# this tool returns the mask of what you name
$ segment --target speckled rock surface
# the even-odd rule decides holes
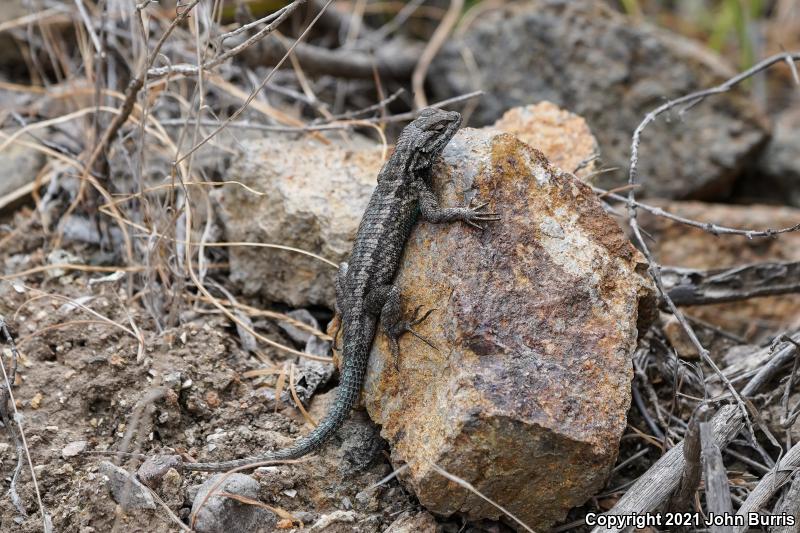
[[[274,138],[245,142],[243,152],[228,173],[227,179],[239,181],[264,194],[260,196],[239,187],[226,187],[215,192],[227,239],[231,241],[280,244],[301,249],[319,255],[337,264],[345,259],[350,252],[356,229],[376,182],[377,174],[382,164],[380,146],[366,146],[362,141],[348,148],[333,144],[325,145],[306,139],[291,142]],[[318,259],[294,252],[267,248],[235,247],[230,252],[231,279],[240,284],[246,294],[258,294],[269,300],[284,302],[296,307],[318,304],[333,307],[335,296],[334,282],[336,269]]]
[[[787,204],[800,207],[800,146],[800,99],[793,107],[776,117],[773,135],[758,159],[755,166],[746,177],[737,183],[738,195],[747,200],[751,199],[767,203]]]
[[[100,472],[104,475],[107,480],[108,487],[115,501],[127,509],[156,509],[156,504],[150,492],[132,475],[124,469],[108,461],[102,461],[100,464]]]
[[[580,177],[590,175],[596,168],[596,160],[588,161],[600,151],[599,146],[587,123],[582,117],[565,110],[550,102],[545,101],[532,105],[512,108],[504,113],[502,117],[495,122],[493,126],[497,130],[511,134],[532,147],[542,152],[553,166],[567,172],[573,172],[580,167],[576,175]]]
[[[33,182],[44,163],[44,158],[41,152],[18,143],[12,143],[0,152],[0,197],[11,193],[23,186]],[[0,135],[0,144],[1,144],[14,132],[5,130],[4,135]],[[22,137],[21,141],[29,141]]]
[[[272,138],[244,142],[242,155],[237,158],[226,177],[240,182],[263,195],[259,195],[238,186],[230,185],[213,192],[228,241],[280,244],[312,252],[337,264],[347,258],[361,217],[376,183],[377,175],[383,163],[381,148],[356,137],[351,145],[325,144],[307,139],[292,142]],[[237,282],[246,294],[259,295],[268,300],[288,303],[292,306],[323,305],[333,308],[335,268],[317,259],[291,251],[253,247],[231,247],[230,252],[231,279]],[[549,103],[509,111],[493,128],[512,133],[541,150],[569,172],[593,154],[596,142],[582,119]],[[591,165],[582,170],[581,176],[591,171]]]
[[[438,347],[434,350],[410,335],[401,340],[400,373],[394,370],[385,337],[379,334],[371,355],[364,394],[366,407],[391,445],[394,465],[410,465],[401,478],[429,511],[443,516],[461,512],[471,519],[501,516],[497,509],[434,472],[431,462],[464,479],[537,530],[543,530],[600,489],[615,460],[630,401],[631,355],[637,342],[637,318],[644,322],[653,319],[653,291],[642,275],[641,258],[586,185],[554,169],[541,154],[508,134],[470,129],[460,131],[444,151],[444,163],[436,167],[435,187],[443,205],[463,205],[467,189],[504,217],[483,232],[462,224],[440,225],[420,223],[411,235],[397,279],[409,313],[417,305],[436,310],[418,329]]]
[[[599,0],[534,0],[505,3],[501,9],[489,10],[438,56],[428,76],[437,100],[478,89],[485,91],[469,124],[479,126],[490,124],[510,108],[548,100],[585,118],[599,140],[604,167],[619,167],[619,172],[600,175],[603,187],[622,185],[628,165],[631,134],[647,113],[668,99],[719,84],[735,73],[721,58],[695,41],[643,24],[637,24]],[[712,198],[725,195],[751,155],[766,139],[764,118],[744,92],[733,92],[708,99],[681,116],[661,117],[646,130],[642,140],[640,171],[643,181],[643,194],[673,198]],[[475,65],[465,63],[463,51],[466,46]]]
[[[259,489],[259,482],[251,476],[239,473],[215,474],[203,483],[194,499],[192,507],[193,529],[199,533],[267,533],[275,530],[276,517],[273,513],[264,508],[246,503],[218,493],[232,494],[250,500],[258,501]]]

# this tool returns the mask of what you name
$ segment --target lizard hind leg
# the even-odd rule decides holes
[[[420,316],[422,306],[418,306],[408,320],[402,318],[401,298],[399,288],[394,285],[384,285],[371,290],[366,299],[367,311],[380,316],[382,328],[388,339],[394,363],[395,369],[399,369],[399,338],[405,333],[409,333],[427,344],[434,349],[438,349],[433,343],[416,332],[413,327],[424,321],[435,309],[431,309]]]

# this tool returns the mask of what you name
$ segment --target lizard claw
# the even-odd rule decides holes
[[[427,319],[432,312],[436,310],[435,308],[431,308],[420,317],[418,319],[419,312],[423,306],[421,305],[415,309],[410,322],[408,325],[413,326],[417,325]]]
[[[394,363],[395,369],[399,371],[399,344],[398,340],[401,335],[405,333],[409,333],[429,346],[438,352],[440,350],[428,339],[416,332],[412,327],[419,324],[428,318],[431,313],[437,309],[434,308],[430,309],[420,316],[420,311],[423,306],[421,305],[414,310],[410,320],[400,322],[395,325],[387,334],[389,340],[390,348]]]
[[[475,206],[472,205],[472,201],[468,204],[466,214],[463,220],[468,224],[482,231],[486,230],[485,227],[477,222],[489,222],[502,220],[498,213],[483,211],[489,204],[488,200]]]

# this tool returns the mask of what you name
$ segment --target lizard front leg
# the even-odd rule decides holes
[[[422,306],[418,306],[409,320],[402,320],[401,298],[399,288],[394,285],[384,285],[373,289],[368,293],[365,302],[367,311],[380,317],[381,325],[384,332],[389,340],[391,352],[393,357],[395,368],[399,369],[399,345],[398,340],[401,335],[407,332],[413,335],[435,349],[435,347],[431,342],[414,331],[413,327],[426,319],[434,309],[429,310],[420,317],[419,314]]]
[[[499,214],[484,211],[489,202],[485,203],[476,206],[468,205],[464,207],[450,207],[444,208],[439,205],[437,197],[423,180],[416,181],[416,186],[419,198],[419,206],[422,219],[432,223],[441,223],[457,221],[463,221],[479,229],[485,229],[477,222],[486,221],[495,221],[500,220]]]

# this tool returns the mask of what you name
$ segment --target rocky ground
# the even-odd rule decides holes
[[[720,83],[736,72],[724,58],[695,41],[620,12],[614,2],[546,0],[471,3],[428,69],[426,90],[430,98],[452,99],[467,121],[435,167],[433,186],[447,206],[487,200],[503,220],[484,229],[419,224],[410,238],[397,279],[409,314],[417,306],[435,310],[419,330],[433,346],[407,336],[397,372],[382,335],[374,344],[361,405],[326,448],[306,458],[223,475],[181,472],[168,457],[207,461],[244,457],[290,444],[324,417],[338,387],[333,340],[335,265],[346,259],[377,174],[412,104],[413,69],[443,14],[435,6],[393,29],[369,8],[360,27],[342,10],[326,12],[287,68],[269,74],[290,41],[259,37],[233,58],[208,67],[200,85],[196,81],[197,42],[216,43],[203,53],[224,53],[246,38],[235,29],[257,17],[261,4],[213,13],[204,1],[180,24],[180,5],[141,3],[142,14],[110,3],[53,3],[31,24],[29,3],[14,0],[0,17],[0,312],[19,352],[6,337],[1,359],[14,384],[0,384],[0,531],[429,532],[589,531],[585,514],[612,510],[639,494],[648,469],[691,437],[695,408],[707,397],[715,408],[729,409],[725,378],[743,391],[777,355],[800,343],[800,287],[786,275],[799,270],[796,226],[800,221],[797,96],[790,89],[794,74],[782,59],[769,86],[720,94],[656,119],[643,135],[637,185],[627,186],[631,134],[647,112],[671,98]],[[800,438],[793,367],[787,359],[748,401],[752,430],[718,442],[734,508],[741,508]],[[169,35],[126,119],[106,140],[134,79],[161,35]],[[284,39],[296,38],[321,7],[317,2],[287,4]],[[771,483],[763,510],[790,509],[800,483]],[[791,14],[776,4],[763,26],[794,37]],[[700,279],[711,294],[734,277],[728,302],[697,302]],[[689,487],[689,508],[707,511],[710,504],[706,485]],[[632,189],[642,201],[635,226],[623,197]],[[756,265],[756,283],[736,276],[742,265]],[[663,291],[693,302],[672,310]],[[784,42],[772,35],[764,45],[777,51]],[[167,457],[160,466],[145,461],[158,453]],[[461,97],[475,88],[486,92],[478,99]],[[228,116],[233,121],[224,132],[213,131]],[[249,92],[265,78],[269,90]]]

